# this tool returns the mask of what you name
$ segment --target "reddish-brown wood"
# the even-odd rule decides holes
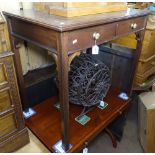
[[[136,31],[144,28],[145,26],[145,21],[143,17],[139,17],[137,18],[132,18],[134,19],[124,21],[118,22],[117,29],[116,33],[118,34],[116,35],[123,35],[131,33],[132,31]],[[131,24],[137,24],[137,27],[134,29],[131,27]]]
[[[115,35],[116,31],[116,24],[114,23],[110,24],[108,24],[99,26],[89,27],[91,28],[80,29],[73,32],[69,32],[68,37],[68,51],[75,51],[88,48],[95,44],[93,36],[93,33],[97,32],[100,33],[100,38],[96,41],[96,45],[97,43],[98,45],[113,39],[114,38],[116,34]],[[73,44],[74,39],[75,40],[77,40],[77,43],[75,44]]]
[[[92,119],[84,126],[81,125],[75,121],[75,117],[79,115],[82,109],[83,108],[78,106],[72,105],[70,105],[70,142],[73,146],[73,148],[68,152],[77,152],[85,146],[85,142],[89,142],[91,140],[100,132],[117,116],[125,109],[126,109],[129,104],[130,100],[126,101],[122,101],[124,100],[118,98],[119,91],[111,88],[107,96],[104,100],[109,104],[107,108],[103,110],[100,109],[96,107],[91,111],[87,114]],[[35,134],[48,148],[50,150],[53,152],[52,146],[58,141],[61,139],[61,118],[60,111],[56,109],[53,105],[58,101],[57,97],[53,97],[53,98],[47,100],[35,106],[34,109],[36,110],[37,114],[26,120],[26,124]],[[104,153],[104,148],[103,151]]]
[[[55,30],[60,32],[69,31],[77,29],[91,27],[97,25],[105,24],[113,22],[117,22],[123,20],[143,16],[147,15],[150,12],[147,10],[132,10],[128,13],[125,11],[114,12],[99,14],[94,15],[90,15],[79,17],[68,18],[52,15],[50,15],[46,13],[42,13],[37,11],[31,10],[18,10],[11,12],[12,11],[2,12],[7,16],[22,20],[23,21],[34,23],[41,26]]]
[[[66,45],[67,43],[68,38],[67,33],[64,33],[59,36],[59,39],[57,43],[58,45],[57,65],[58,72],[59,90],[59,100],[61,104],[61,124],[62,145],[66,153],[69,148],[69,137],[70,139],[69,132],[70,125],[69,122],[69,100],[68,93],[69,95],[68,80],[68,73],[69,69],[68,58],[68,49]]]
[[[12,48],[15,54],[16,67],[18,75],[19,85],[21,82],[20,91],[24,94],[24,85],[22,82],[23,80],[21,69],[21,65],[18,52],[14,38],[22,39],[23,40],[34,44],[57,54],[57,63],[59,83],[59,96],[62,110],[61,111],[61,115],[52,108],[48,105],[50,101],[43,104],[36,106],[36,111],[39,107],[39,111],[43,111],[41,118],[39,113],[31,118],[30,117],[29,127],[33,128],[35,132],[38,136],[48,147],[51,151],[51,145],[55,144],[58,140],[62,139],[65,150],[69,149],[68,148],[68,144],[71,143],[74,147],[68,152],[74,152],[79,150],[83,146],[85,142],[90,140],[95,137],[98,133],[102,131],[104,127],[110,123],[118,115],[120,110],[124,110],[128,103],[117,98],[118,93],[112,89],[108,97],[106,101],[110,103],[110,107],[101,114],[98,108],[89,113],[93,121],[90,121],[85,127],[81,127],[79,124],[75,123],[75,118],[79,113],[79,108],[72,106],[69,109],[68,96],[68,62],[70,54],[76,51],[83,49],[88,48],[94,45],[93,33],[98,32],[102,35],[96,44],[100,44],[118,37],[128,34],[132,32],[142,31],[138,34],[143,34],[143,30],[145,29],[146,19],[149,12],[146,10],[133,10],[129,12],[125,11],[118,12],[84,16],[82,17],[70,18],[70,19],[62,17],[51,15],[46,14],[31,10],[23,10],[25,11],[3,12],[7,18],[10,28],[10,36],[12,36],[13,41]],[[141,42],[144,35],[140,35],[140,41],[138,42],[137,51],[134,62],[135,66],[138,60],[141,49]],[[138,26],[134,29],[129,28],[132,21],[137,22]],[[133,81],[135,71],[135,67],[133,67],[133,72],[132,76],[131,81]],[[126,27],[122,27],[122,24],[125,22]],[[129,86],[129,90],[131,91],[132,86]],[[76,45],[73,41],[77,39]],[[23,98],[26,96],[23,94]]]
[[[11,19],[12,30],[11,29],[12,35],[15,35],[17,37],[16,35],[24,37],[31,40],[32,41],[38,45],[41,45],[45,47],[45,45],[48,50],[52,50],[54,53],[57,49],[57,39],[58,33],[56,31],[39,26],[31,23],[27,23],[27,22],[16,19],[12,20]],[[30,29],[32,31],[25,31],[26,29]]]

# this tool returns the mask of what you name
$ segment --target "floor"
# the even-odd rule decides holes
[[[16,153],[49,153],[49,151],[38,139],[29,129],[30,143],[26,145],[20,149],[15,152]]]
[[[130,108],[126,124],[123,137],[120,143],[119,141],[118,144],[117,148],[113,148],[113,147],[110,140],[108,136],[103,132],[96,137],[90,144],[88,148],[90,153],[112,153],[139,153],[143,152],[143,151],[138,140],[138,136],[137,135],[138,131],[137,120],[137,102],[134,101]],[[28,144],[24,147],[17,151],[17,153],[39,153],[43,152],[45,153],[49,152],[43,144],[29,131],[30,137],[30,143]]]

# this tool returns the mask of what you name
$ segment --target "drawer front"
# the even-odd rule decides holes
[[[29,40],[34,42],[35,44],[35,42],[41,46],[46,47],[46,48],[51,49],[56,52],[57,48],[57,38],[58,34],[57,32],[50,29],[44,28],[44,27],[21,20],[19,20],[15,18],[14,17],[11,21],[12,28],[12,32],[17,35],[24,37]],[[32,30],[30,31],[24,31],[27,29]]]
[[[155,45],[154,47],[155,39],[155,30],[151,31],[152,30],[147,30],[146,29],[144,38],[143,42],[141,54],[140,59],[147,59],[155,54]]]
[[[98,26],[91,28],[82,29],[75,31],[73,31],[69,32],[68,39],[69,44],[68,45],[69,51],[79,50],[89,48],[93,45],[95,44],[95,39],[94,41],[93,34],[95,33],[99,33],[100,35],[99,39],[96,42],[96,44],[101,44],[110,40],[114,38],[115,36],[115,32],[116,24],[108,24],[106,25]]]
[[[13,107],[11,94],[9,88],[4,88],[6,89],[0,90],[0,113],[4,112],[12,108]]]
[[[17,129],[16,120],[15,119],[15,115],[12,113],[5,116],[1,117],[0,118],[0,137],[6,136],[6,135],[16,131]]]
[[[142,62],[144,61],[139,61],[138,66],[137,73],[140,74],[144,74],[152,68],[155,68],[155,54],[153,57],[152,55],[152,60],[150,56],[150,60],[148,59],[150,61]],[[147,60],[147,59],[146,58],[146,60]]]
[[[145,22],[144,18],[146,17],[138,17],[138,18],[122,21],[117,23],[116,33],[118,36],[121,35],[119,36],[123,35],[128,34],[132,32],[136,31],[140,29],[143,29],[145,26]],[[134,23],[134,27],[133,25]]]

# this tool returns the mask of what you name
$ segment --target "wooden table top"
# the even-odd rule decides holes
[[[150,13],[151,12],[146,9],[144,10],[139,10],[131,9],[129,10],[117,12],[105,13],[93,15],[87,15],[85,16],[68,18],[59,16],[53,15],[47,13],[43,13],[38,11],[32,10],[20,10],[5,12],[3,12],[5,15],[17,18],[23,20],[28,21],[33,23],[38,24],[42,26],[50,28],[60,32],[74,30],[76,29],[98,25],[122,20],[146,15]]]

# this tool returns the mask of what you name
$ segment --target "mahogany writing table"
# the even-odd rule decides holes
[[[137,45],[134,63],[135,67],[133,71],[130,83],[130,87],[128,89],[128,94],[131,93],[134,76],[141,49],[147,17],[149,13],[147,10],[134,10],[100,14],[77,17],[69,18],[61,17],[39,12],[32,10],[20,10],[22,11],[3,12],[7,20],[9,28],[12,50],[15,54],[15,57],[14,57],[20,92],[23,105],[23,109],[26,102],[24,83],[18,48],[19,48],[18,43],[22,40],[32,43],[57,55],[57,65],[59,85],[59,100],[61,104],[61,113],[51,108],[51,112],[47,112],[51,116],[51,120],[48,118],[53,123],[44,125],[48,127],[43,131],[43,127],[38,125],[38,129],[34,130],[34,132],[47,147],[52,151],[54,151],[52,147],[56,142],[62,139],[63,148],[69,152],[79,151],[85,144],[85,142],[89,142],[93,138],[100,132],[115,118],[126,108],[130,100],[124,101],[118,98],[119,90],[111,87],[105,100],[109,103],[109,107],[106,110],[100,111],[96,109],[90,112],[91,120],[86,126],[80,126],[74,119],[79,110],[75,105],[69,105],[68,92],[68,64],[70,56],[74,53],[78,51],[92,47],[94,44],[94,34],[98,34],[101,36],[96,41],[97,45],[104,43],[125,35],[135,32],[137,37]],[[37,119],[38,114],[31,119],[33,120]],[[69,149],[69,144],[71,144],[73,148]],[[42,104],[42,110],[45,105]],[[32,127],[34,125],[31,120]],[[47,113],[44,110],[44,115]],[[59,117],[60,114],[61,120]]]

